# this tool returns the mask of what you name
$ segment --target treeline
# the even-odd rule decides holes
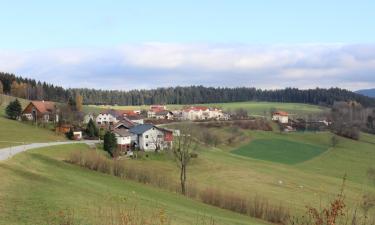
[[[148,90],[135,90],[125,91],[105,90],[89,89],[85,88],[67,89],[31,79],[27,79],[6,73],[0,73],[0,81],[2,84],[4,93],[13,95],[17,97],[23,97],[31,100],[40,99],[62,102],[66,102],[69,98],[74,97],[78,92],[83,98],[85,104],[138,105],[161,104],[192,104],[215,103],[251,101],[262,101],[285,102],[304,103],[320,105],[332,105],[337,101],[355,101],[366,107],[371,106],[375,106],[375,99],[358,94],[344,89],[336,88],[325,89],[317,88],[315,89],[301,90],[294,88],[289,88],[277,90],[265,90],[247,87],[229,88],[220,88],[197,86],[160,88]]]

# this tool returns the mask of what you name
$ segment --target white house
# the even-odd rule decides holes
[[[98,113],[100,114],[96,117],[96,123],[99,125],[111,124],[109,125],[115,124],[119,122],[119,119],[118,119],[116,114],[110,111],[105,111],[105,112]]]
[[[279,111],[275,112],[274,112],[272,116],[272,120],[275,121],[277,121],[284,124],[287,123],[288,123],[289,119],[289,116],[287,112]]]
[[[210,119],[223,120],[226,118],[223,113],[222,110],[215,108],[210,108],[203,106],[193,106],[189,107],[185,107],[181,112],[181,119],[184,120],[206,120]]]
[[[137,147],[141,150],[146,151],[150,151],[161,150],[169,148],[172,146],[173,136],[173,132],[162,128],[157,127],[151,124],[141,124],[131,128],[129,131],[132,135],[132,141],[135,145]]]
[[[160,111],[156,112],[154,118],[159,119],[163,119],[172,120],[173,118],[173,114],[172,112],[167,110],[162,110],[164,111]]]
[[[123,151],[129,151],[131,148],[132,139],[132,135],[128,130],[124,129],[114,129],[113,132],[114,133],[116,137],[117,143],[118,148]]]

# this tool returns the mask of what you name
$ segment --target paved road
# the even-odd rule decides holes
[[[39,143],[35,143],[24,145],[17,146],[5,148],[0,149],[0,161],[5,160],[10,158],[16,154],[32,149],[44,147],[59,145],[70,144],[82,143],[90,145],[93,145],[100,142],[96,140],[85,140],[83,141],[69,141],[59,142]]]

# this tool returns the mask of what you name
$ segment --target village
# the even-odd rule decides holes
[[[21,119],[27,121],[37,124],[55,124],[55,131],[66,134],[68,138],[73,140],[92,139],[105,139],[105,134],[109,133],[115,137],[116,141],[116,155],[120,156],[133,156],[133,152],[137,150],[144,151],[157,151],[171,148],[175,137],[181,135],[178,129],[163,128],[163,124],[178,123],[189,121],[195,122],[249,120],[255,119],[242,110],[238,112],[224,112],[221,108],[201,106],[185,106],[180,109],[169,110],[166,105],[153,105],[149,106],[148,110],[125,110],[109,108],[102,111],[96,114],[92,113],[85,114],[79,111],[67,116],[67,111],[73,111],[68,107],[60,106],[53,102],[49,101],[32,101],[23,109]],[[275,110],[271,113],[272,117],[262,119],[268,119],[278,124],[281,131],[286,132],[291,132],[303,130],[308,126],[317,130],[324,130],[328,128],[331,123],[327,120],[322,120],[308,121],[300,118],[293,120],[288,112]]]

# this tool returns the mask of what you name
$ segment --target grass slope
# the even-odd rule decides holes
[[[323,153],[326,149],[322,147],[309,144],[302,143],[291,141],[279,139],[258,139],[231,152],[232,153],[257,159],[265,160],[282,163],[289,164],[294,164],[302,162],[313,158]]]
[[[80,145],[68,145],[39,149],[19,154],[12,159],[5,162],[0,162],[0,224],[8,225],[17,224],[44,224],[51,212],[67,209],[73,209],[76,220],[85,221],[87,225],[101,219],[96,216],[99,208],[111,208],[114,204],[130,208],[136,207],[146,215],[158,209],[164,209],[168,217],[172,219],[172,224],[196,224],[196,221],[203,218],[216,220],[216,224],[229,224],[262,224],[262,222],[251,218],[203,204],[186,198],[180,195],[171,193],[129,181],[125,181],[115,177],[88,170],[63,162],[62,159],[73,150],[87,150],[86,145]]]
[[[4,108],[0,106],[0,148],[8,147],[18,145],[25,143],[43,142],[58,141],[65,140],[65,137],[60,135],[55,134],[54,132],[44,128],[40,128],[24,123],[17,121],[11,120],[4,117]]]

